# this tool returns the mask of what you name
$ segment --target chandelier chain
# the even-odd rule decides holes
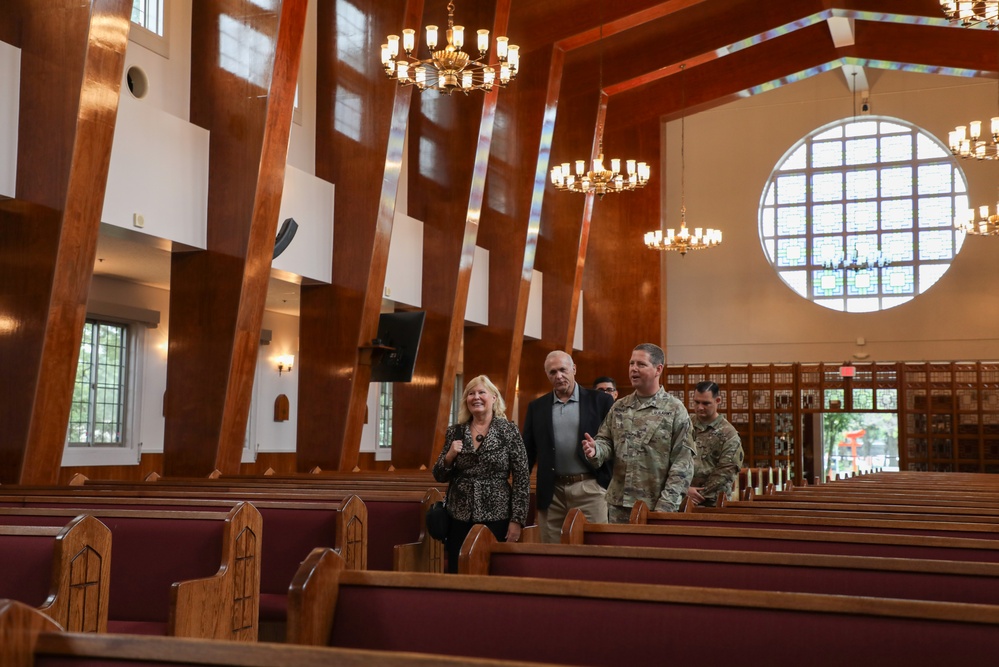
[[[645,233],[644,242],[648,249],[678,251],[683,257],[688,251],[714,247],[720,244],[722,240],[722,231],[711,228],[704,229],[697,226],[692,233],[687,228],[685,218],[686,209],[685,204],[685,122],[686,108],[685,75],[686,63],[681,63],[679,67],[679,79],[681,90],[681,192],[680,226],[679,230],[667,229],[665,234],[659,229]]]
[[[575,160],[573,172],[572,163],[566,162],[554,165],[550,172],[551,181],[557,190],[587,194],[595,194],[602,199],[605,194],[630,191],[642,188],[647,184],[651,171],[648,164],[631,159],[623,161],[617,158],[611,159],[609,165],[605,164],[603,149],[604,126],[599,113],[595,130],[598,143],[598,156],[592,159],[592,143],[590,149],[591,160]],[[603,33],[603,23],[600,23],[598,35],[598,103],[602,103],[603,95],[603,62],[604,56]],[[593,166],[587,171],[587,163]]]

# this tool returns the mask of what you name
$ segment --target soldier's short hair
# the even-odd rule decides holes
[[[698,393],[703,393],[710,392],[713,397],[717,397],[719,393],[719,387],[714,381],[702,381],[695,386],[695,391]]]
[[[661,347],[651,343],[643,343],[638,345],[634,349],[634,351],[644,351],[649,355],[651,363],[656,366],[665,364],[665,354]]]

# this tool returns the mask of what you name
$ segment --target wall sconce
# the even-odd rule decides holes
[[[277,364],[277,368],[279,372],[279,377],[284,372],[291,372],[294,364],[294,355],[286,355],[278,356]]]

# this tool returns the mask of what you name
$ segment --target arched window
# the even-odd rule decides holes
[[[890,117],[866,116],[837,121],[815,130],[792,147],[777,164],[764,189],[759,210],[759,231],[765,254],[783,281],[799,295],[827,308],[848,312],[869,312],[888,309],[906,302],[930,288],[946,272],[963,242],[965,234],[954,229],[954,218],[968,210],[967,179],[948,148],[935,137],[906,121]]]

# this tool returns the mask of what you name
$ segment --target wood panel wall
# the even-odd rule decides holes
[[[2,30],[21,51],[16,198],[0,202],[0,366],[5,374],[0,395],[0,418],[6,432],[0,440],[0,483],[55,483],[63,451],[107,177],[132,4],[125,0],[31,2],[27,0],[8,0],[0,9]]]

